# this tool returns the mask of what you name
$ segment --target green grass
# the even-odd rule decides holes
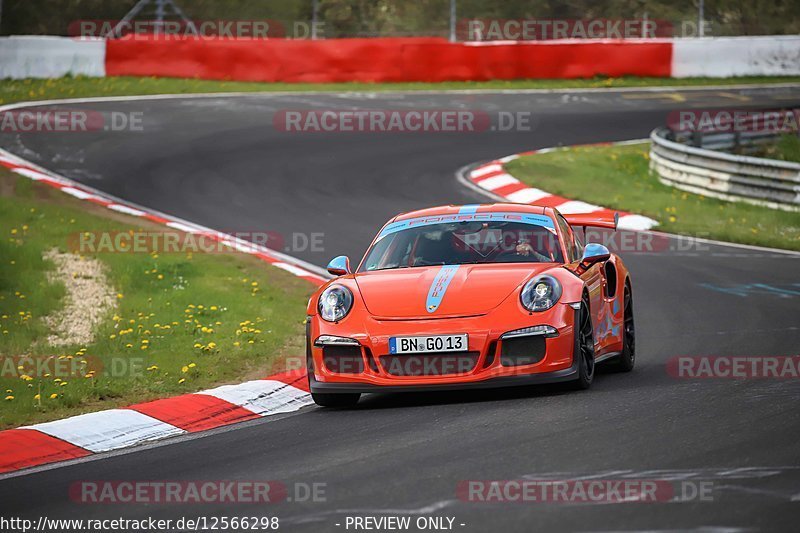
[[[715,78],[690,78],[684,79],[628,77],[612,78],[492,81],[480,82],[404,83],[333,83],[319,84],[297,83],[257,83],[192,79],[125,77],[91,78],[83,77],[51,79],[0,80],[0,104],[29,100],[106,96],[219,92],[304,91],[336,92],[353,91],[390,91],[482,89],[489,90],[591,88],[616,88],[627,87],[728,85],[737,84],[799,82],[800,77],[746,77],[721,79]]]
[[[776,142],[767,146],[761,151],[753,155],[760,157],[765,157],[784,161],[800,163],[800,136],[787,134],[778,138]]]
[[[736,202],[727,202],[684,192],[660,183],[655,175],[649,171],[649,142],[631,145],[577,147],[521,157],[507,164],[507,171],[526,183],[554,194],[648,216],[660,222],[659,230],[698,237],[755,245],[800,250],[800,213],[782,211]]]
[[[48,329],[41,319],[63,307],[64,284],[48,282],[48,272],[55,266],[42,258],[42,253],[53,248],[71,251],[70,239],[83,232],[146,230],[157,231],[158,227],[78,201],[57,191],[4,171],[0,169],[0,361],[4,364],[0,373],[0,427],[6,428],[199,390],[217,384],[264,377],[288,355],[302,355],[302,337],[306,303],[312,289],[309,283],[247,255],[230,253],[105,253],[85,254],[101,260],[117,297],[115,309],[102,321],[91,344],[55,348],[47,344]],[[55,357],[47,368],[28,373],[29,380],[12,363],[20,356]],[[82,372],[66,376],[51,372],[55,365],[76,365]],[[94,377],[84,377],[83,370],[98,369]]]

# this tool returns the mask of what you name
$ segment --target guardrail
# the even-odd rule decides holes
[[[736,155],[709,149],[692,146],[677,141],[683,137],[675,135],[668,127],[656,128],[651,134],[650,169],[657,173],[661,182],[685,191],[731,201],[740,201],[772,208],[800,212],[800,164],[770,159],[741,155]],[[735,133],[716,134],[711,142],[701,144],[718,148],[732,148],[738,143],[758,144],[770,139],[762,135],[746,139]]]

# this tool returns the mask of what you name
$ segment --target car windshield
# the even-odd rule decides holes
[[[499,217],[493,212],[490,220],[470,220],[458,222],[416,222],[417,218],[388,225],[381,233],[362,263],[361,272],[435,265],[455,265],[462,264],[563,262],[562,254],[552,220],[545,216]]]

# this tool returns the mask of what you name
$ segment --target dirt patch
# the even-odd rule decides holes
[[[65,304],[63,308],[54,314],[44,318],[44,322],[53,332],[47,337],[47,343],[52,346],[60,346],[77,344],[84,345],[93,342],[95,328],[115,306],[115,294],[105,274],[104,266],[99,260],[61,252],[54,248],[44,254],[44,258],[55,262],[56,270],[48,274],[51,282],[62,282],[66,289]]]

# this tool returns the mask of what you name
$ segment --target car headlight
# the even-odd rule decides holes
[[[523,306],[530,311],[535,312],[544,311],[553,307],[560,297],[562,292],[561,286],[557,279],[548,275],[543,275],[534,278],[526,283],[520,294],[520,300]]]
[[[335,322],[344,318],[349,312],[353,303],[353,296],[351,291],[345,287],[340,285],[332,285],[323,291],[319,298],[318,305],[318,309],[321,317],[325,320],[331,322]]]

